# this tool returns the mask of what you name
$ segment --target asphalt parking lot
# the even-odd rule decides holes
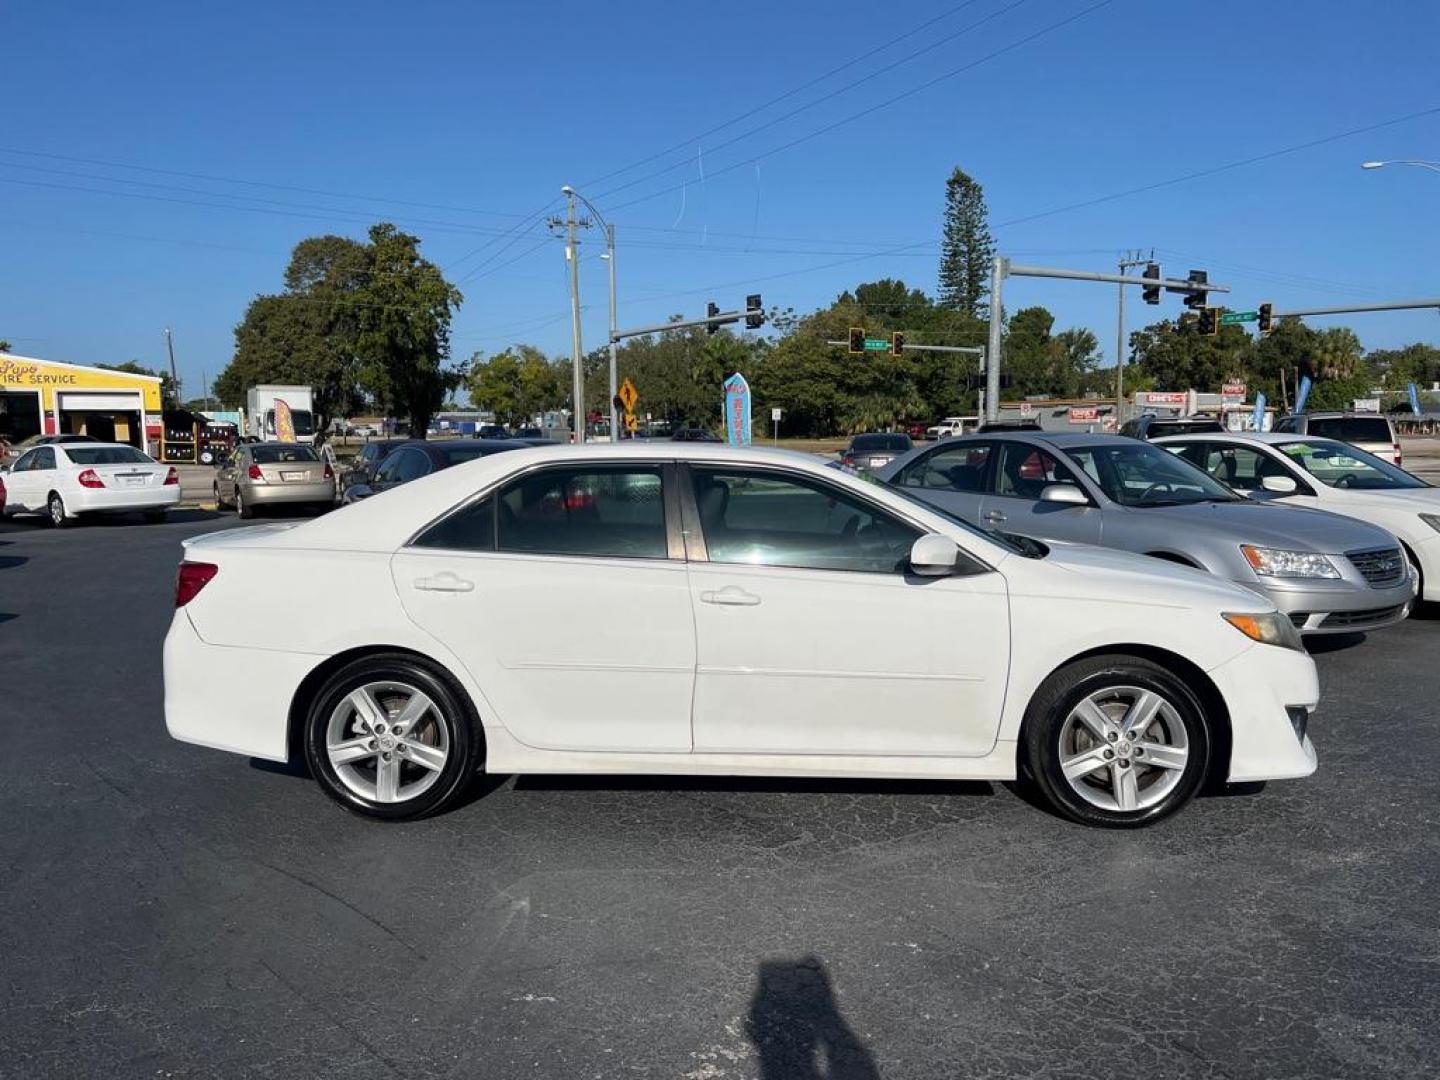
[[[1440,614],[1316,649],[1325,697],[1311,727],[1322,765],[1314,778],[1196,802],[1169,823],[1133,834],[1085,830],[1046,814],[1006,787],[986,784],[524,777],[487,779],[470,803],[439,819],[390,827],[345,815],[296,772],[170,741],[163,726],[160,654],[181,538],[235,522],[187,510],[166,525],[100,524],[59,531],[23,522],[0,523],[0,692],[9,739],[0,759],[0,893],[4,899],[0,1077],[670,1077],[706,1080],[753,1077],[1414,1077],[1440,1074],[1440,663]]]

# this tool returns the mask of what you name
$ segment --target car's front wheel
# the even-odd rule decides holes
[[[382,819],[408,819],[440,811],[461,795],[482,761],[482,735],[461,691],[444,675],[424,663],[403,654],[389,654],[358,659],[333,675],[313,700],[307,715],[305,746],[309,768],[329,796],[355,813]]]
[[[1097,656],[1071,664],[1054,673],[1033,699],[1025,720],[1023,747],[1030,776],[1051,806],[1065,816],[1087,825],[1122,828],[1148,825],[1178,810],[1195,795],[1207,775],[1213,739],[1203,706],[1186,683],[1160,664],[1134,656]]]

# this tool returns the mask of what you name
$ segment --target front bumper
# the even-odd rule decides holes
[[[1208,672],[1226,702],[1231,721],[1231,754],[1227,778],[1231,783],[1302,777],[1312,774],[1317,766],[1316,752],[1305,729],[1319,697],[1318,678],[1314,662],[1308,654],[1273,646],[1256,644],[1232,659]]]
[[[333,481],[306,483],[274,483],[258,484],[248,483],[243,486],[242,497],[250,506],[313,503],[332,503],[335,498],[335,485]]]
[[[240,754],[282,762],[289,758],[288,729],[290,705],[304,677],[324,658],[313,655],[207,644],[201,639],[184,608],[176,611],[164,643],[163,658],[165,719],[168,732],[174,739]]]
[[[1329,580],[1266,580],[1237,582],[1271,600],[1305,635],[1335,634],[1379,629],[1402,621],[1406,618],[1417,591],[1417,582],[1408,575],[1400,584],[1377,589],[1362,580],[1352,581],[1345,578]]]

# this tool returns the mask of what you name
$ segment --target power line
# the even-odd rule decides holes
[[[709,148],[710,152],[717,152],[749,138],[853,89],[975,30],[1021,6],[1030,0],[1013,0],[1009,4],[972,23],[921,48],[792,110]],[[598,197],[603,199],[617,193],[689,165],[688,160],[683,160],[604,191]]]
[[[854,121],[865,117],[1022,47],[1112,4],[1115,0],[1100,0],[1087,8],[1029,34],[966,64],[942,74],[906,91],[768,150],[709,173],[712,178],[752,164],[773,155],[795,147]],[[664,188],[632,200],[612,205],[611,210],[620,210],[679,190],[688,185],[680,184]]]

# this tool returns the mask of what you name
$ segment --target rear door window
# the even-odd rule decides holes
[[[661,467],[601,466],[546,469],[515,480],[501,491],[496,502],[496,538],[499,551],[538,554],[660,559],[668,558],[668,551]]]
[[[990,442],[973,442],[946,447],[928,454],[908,466],[898,479],[901,486],[979,493],[984,491],[987,473],[995,445]]]
[[[1317,418],[1310,420],[1307,426],[1307,434],[1352,443],[1390,443],[1392,439],[1389,423],[1384,417],[1347,417]]]
[[[995,476],[994,493],[1006,497],[1039,500],[1044,489],[1053,484],[1066,484],[1079,487],[1079,483],[1073,472],[1048,452],[1031,444],[1018,442],[1001,443],[999,465]]]

